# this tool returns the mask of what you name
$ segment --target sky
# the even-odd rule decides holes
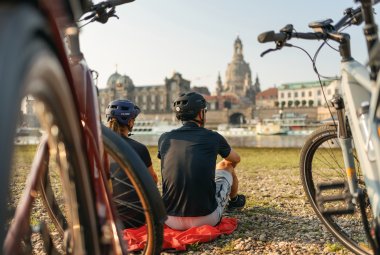
[[[256,40],[259,34],[266,31],[273,30],[277,32],[287,24],[292,24],[298,32],[312,32],[308,25],[312,21],[330,18],[337,22],[343,15],[344,10],[349,7],[357,7],[353,0],[320,0],[316,1],[296,0],[287,1],[281,0],[268,0],[264,1],[252,0],[137,0],[133,2],[119,6],[115,10],[120,19],[112,18],[106,24],[92,23],[81,28],[81,47],[89,66],[99,72],[98,87],[105,88],[108,77],[117,70],[120,74],[129,76],[136,86],[164,84],[165,78],[170,78],[175,71],[181,73],[182,77],[191,81],[191,86],[207,86],[212,94],[215,90],[215,85],[219,72],[224,83],[226,69],[233,56],[233,44],[238,35],[242,41],[244,58],[250,65],[253,80],[258,77],[262,90],[286,83],[318,80],[310,60],[305,53],[295,48],[284,48],[260,58],[260,54],[267,49],[275,47],[274,43],[261,44]],[[323,76],[335,76],[339,74],[339,53],[329,47],[324,46],[317,58],[317,68]],[[362,30],[364,26],[346,28],[345,32],[351,35],[351,45],[354,58],[365,64],[368,58]],[[322,42],[293,39],[289,43],[302,47],[313,56]],[[377,14],[374,18],[379,21]],[[331,46],[338,46],[332,42]]]

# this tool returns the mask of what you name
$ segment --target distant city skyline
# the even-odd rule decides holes
[[[219,0],[193,0],[189,1],[167,0],[138,0],[134,2],[117,7],[116,12],[120,19],[113,18],[106,24],[92,23],[81,29],[81,46],[90,67],[99,72],[99,87],[105,87],[108,77],[117,70],[121,74],[129,76],[136,86],[163,84],[165,77],[170,77],[174,71],[181,73],[184,78],[190,80],[192,86],[207,86],[213,94],[219,72],[225,83],[225,73],[228,64],[232,59],[234,41],[239,36],[243,44],[244,60],[250,64],[253,82],[258,74],[262,90],[285,83],[316,80],[317,77],[313,71],[311,62],[303,52],[294,48],[286,48],[280,51],[270,53],[262,59],[260,55],[264,50],[275,47],[273,43],[259,44],[256,37],[262,32],[270,30],[277,31],[288,24],[293,24],[298,33],[312,31],[306,26],[312,21],[328,18],[338,21],[346,7],[358,7],[351,1],[331,1],[327,0],[313,1],[295,0],[291,1]],[[321,74],[327,76],[336,76],[339,71],[339,54],[326,45],[317,60],[317,67]],[[351,34],[353,56],[362,63],[366,63],[367,57],[361,26],[346,29],[346,32]],[[307,42],[293,39],[290,43],[303,47],[313,56],[321,42]],[[376,20],[380,21],[376,14]]]

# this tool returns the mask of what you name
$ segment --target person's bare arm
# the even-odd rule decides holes
[[[232,149],[231,148],[230,154],[226,157],[224,159],[232,163],[232,164],[235,169],[236,165],[240,162],[240,156]]]

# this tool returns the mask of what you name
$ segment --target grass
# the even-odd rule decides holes
[[[231,235],[227,235],[212,242],[212,247],[219,247],[221,253],[233,253],[236,240],[250,238],[256,242],[261,234],[265,233],[268,237],[268,243],[273,242],[300,242],[293,238],[297,232],[303,235],[311,231],[320,231],[315,229],[311,230],[302,227],[308,225],[310,221],[309,216],[314,215],[309,206],[299,212],[292,214],[298,208],[303,208],[302,204],[305,199],[301,186],[299,175],[299,148],[242,148],[238,147],[233,149],[241,156],[241,162],[236,169],[238,174],[241,193],[247,195],[247,204],[245,210],[229,215],[239,219],[239,228]],[[19,164],[23,165],[31,162],[35,146],[22,146],[17,149],[15,157]],[[159,177],[159,187],[161,182],[160,161],[157,157],[157,147],[148,147],[152,160],[153,166]],[[324,248],[330,252],[345,251],[339,243],[329,241],[324,244]],[[192,251],[196,253],[201,251],[207,247],[203,244],[193,244],[188,247],[188,251]],[[277,223],[278,225],[267,225],[267,222]],[[300,245],[306,245],[302,241]],[[281,225],[282,231],[278,230]],[[292,233],[287,236],[286,232]],[[306,209],[306,213],[301,211]],[[303,224],[297,224],[298,221]]]
[[[289,169],[298,169],[298,164],[300,148],[233,148],[241,157],[241,161],[238,167],[238,172],[245,172],[251,174],[264,171],[282,170]],[[160,176],[160,161],[157,157],[157,147],[148,147],[148,149],[152,158],[153,167]],[[220,156],[217,160],[221,160]]]

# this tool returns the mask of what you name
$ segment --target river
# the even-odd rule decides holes
[[[256,135],[252,136],[246,136],[238,137],[240,136],[229,137],[225,137],[231,146],[236,147],[276,147],[283,148],[287,147],[294,148],[301,148],[307,137],[302,135],[279,135],[265,136]],[[157,146],[157,142],[160,135],[132,135],[131,138],[140,142],[148,146]]]

